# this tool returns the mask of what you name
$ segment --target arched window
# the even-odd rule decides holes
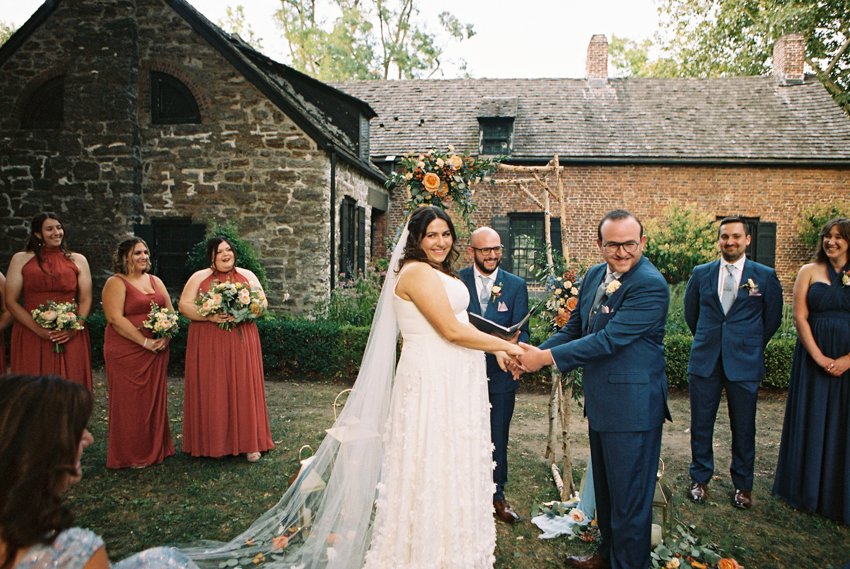
[[[166,73],[150,71],[152,124],[199,124],[201,119],[198,105],[193,94],[186,85],[176,78]]]
[[[64,103],[64,84],[65,76],[58,76],[48,80],[32,92],[22,109],[21,120],[21,127],[27,129],[55,129],[60,128],[63,119]]]

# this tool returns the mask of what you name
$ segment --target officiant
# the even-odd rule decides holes
[[[528,312],[528,290],[524,279],[505,271],[499,267],[503,257],[503,248],[499,234],[490,227],[480,227],[471,233],[469,251],[473,258],[473,265],[462,269],[459,274],[469,291],[470,299],[468,311],[478,314],[507,328],[520,321]],[[515,395],[519,382],[514,380],[511,373],[502,371],[493,355],[487,353],[486,358],[489,397],[491,406],[491,436],[494,447],[493,459],[496,464],[494,472],[495,491],[493,501],[495,514],[498,519],[510,524],[522,520],[505,499],[504,489],[508,479],[507,450],[510,426],[515,404]],[[520,329],[519,341],[527,342],[529,338],[529,326],[527,321]]]

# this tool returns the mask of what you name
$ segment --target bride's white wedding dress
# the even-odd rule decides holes
[[[384,455],[378,492],[377,509],[371,545],[366,557],[365,569],[465,569],[490,568],[494,566],[495,528],[492,512],[493,470],[485,357],[483,353],[457,346],[443,339],[413,304],[394,295],[393,301],[403,345],[394,381],[388,421],[384,433]],[[456,317],[467,323],[468,290],[461,281],[435,270],[440,277]]]

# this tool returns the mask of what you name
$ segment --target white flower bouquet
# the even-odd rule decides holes
[[[151,309],[146,320],[142,323],[142,327],[152,331],[155,338],[172,338],[179,332],[178,314],[175,310],[165,307],[161,307],[152,301],[151,304]]]
[[[260,289],[252,289],[248,284],[238,282],[234,283],[213,281],[208,291],[199,294],[196,303],[199,313],[203,316],[219,313],[232,315],[235,320],[218,323],[219,327],[226,330],[233,330],[239,323],[260,318],[266,313],[266,298]]]
[[[32,318],[39,326],[45,329],[58,331],[75,330],[80,330],[84,329],[84,321],[78,316],[76,303],[70,302],[60,302],[50,301],[40,305],[31,311]],[[64,350],[64,344],[54,343],[54,353],[62,353]]]

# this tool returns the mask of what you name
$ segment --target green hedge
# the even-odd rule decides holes
[[[264,368],[269,379],[326,380],[354,381],[369,334],[368,327],[342,326],[329,321],[294,318],[269,318],[257,322],[263,350]],[[765,355],[766,367],[765,387],[786,389],[789,380],[795,340],[790,338],[775,338],[769,342]],[[688,334],[673,333],[665,337],[666,370],[670,387],[687,388],[688,378],[687,369],[692,337]],[[103,337],[105,321],[102,313],[94,313],[88,321],[92,345],[92,362],[95,367],[103,366]],[[184,363],[186,339],[189,321],[181,317],[181,331],[171,342],[170,368],[173,374],[182,375]],[[548,373],[531,374],[523,380],[525,386],[536,391],[546,389],[550,382]]]
[[[769,342],[765,352],[765,359],[766,375],[762,385],[770,388],[787,389],[791,371],[791,367],[796,340],[788,338],[774,338]],[[691,335],[681,334],[666,335],[664,343],[665,347],[666,369],[669,387],[687,388],[688,382],[687,368],[692,340]]]
[[[317,320],[272,318],[257,321],[263,352],[264,368],[268,379],[296,379],[303,380],[336,379],[352,381],[356,376],[369,333],[369,327],[340,326],[332,322]],[[171,340],[169,369],[176,375],[182,375],[185,363],[185,350],[190,320],[181,316],[179,334]],[[102,312],[94,312],[87,321],[91,339],[92,366],[103,367],[103,344],[105,325],[105,318]]]

